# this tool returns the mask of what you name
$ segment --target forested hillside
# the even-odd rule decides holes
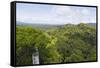
[[[44,64],[57,63],[65,63],[72,62],[89,61],[95,61],[96,59],[96,26],[91,25],[87,24],[80,23],[80,24],[75,25],[71,24],[67,24],[62,26],[58,26],[54,27],[54,26],[51,28],[49,29],[41,27],[43,28],[41,28],[30,26],[25,26],[27,25],[23,26],[16,26],[16,54],[17,62],[16,60],[17,65],[28,65],[32,64],[32,53],[35,52],[35,49],[38,49],[39,53],[39,56],[40,64]]]

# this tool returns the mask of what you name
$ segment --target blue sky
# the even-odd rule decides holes
[[[17,9],[16,11],[17,17],[16,17],[17,19],[16,20],[21,22],[30,23],[45,24],[69,24],[67,23],[75,24],[82,23],[80,22],[87,23],[96,23],[96,8],[94,7],[84,7],[72,6],[68,6],[54,5],[34,4],[21,3],[17,3],[17,7],[16,5]]]

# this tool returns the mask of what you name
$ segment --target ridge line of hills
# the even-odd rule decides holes
[[[16,24],[16,25],[20,25],[25,26],[23,25],[35,26],[39,26],[37,27],[42,26],[59,26],[68,25],[66,24],[57,24],[59,25],[55,24],[41,24],[33,23],[29,23],[17,21]],[[96,26],[96,23],[85,23],[91,25],[92,26]],[[69,23],[68,24],[72,25],[76,25],[78,24],[73,24]]]

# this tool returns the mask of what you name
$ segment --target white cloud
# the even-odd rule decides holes
[[[49,24],[64,24],[71,23],[76,24],[81,22],[85,22],[96,21],[95,19],[97,19],[93,16],[91,16],[91,11],[89,10],[89,6],[88,8],[84,7],[80,7],[70,6],[63,6],[53,5],[52,7],[51,5],[50,11],[46,11],[46,9],[41,10],[41,12],[43,12],[43,14],[40,13],[40,11],[30,13],[25,12],[27,13],[23,13],[19,12],[18,17],[18,19],[17,20],[29,23],[34,23]]]
[[[89,14],[89,10],[85,9],[82,9],[81,13],[82,12],[84,14]]]
[[[54,7],[54,9],[55,13],[59,14],[63,14],[70,13],[71,9],[69,6],[58,6]]]
[[[72,6],[56,6],[54,7],[53,8],[54,13],[55,11],[55,15],[58,20],[62,20],[62,22],[67,23],[72,23],[76,24],[80,22],[75,22],[78,21],[79,14],[75,9],[74,11]]]

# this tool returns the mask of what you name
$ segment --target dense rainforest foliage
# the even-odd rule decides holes
[[[72,62],[89,61],[95,61],[96,59],[96,26],[91,25],[87,24],[80,23],[80,24],[75,25],[71,24],[67,24],[62,26],[58,26],[50,28],[41,28],[29,26],[16,26],[16,64],[19,65],[28,65],[32,64],[32,53],[34,53],[37,48],[39,52],[39,56],[40,64],[44,64],[57,63],[65,63]]]

